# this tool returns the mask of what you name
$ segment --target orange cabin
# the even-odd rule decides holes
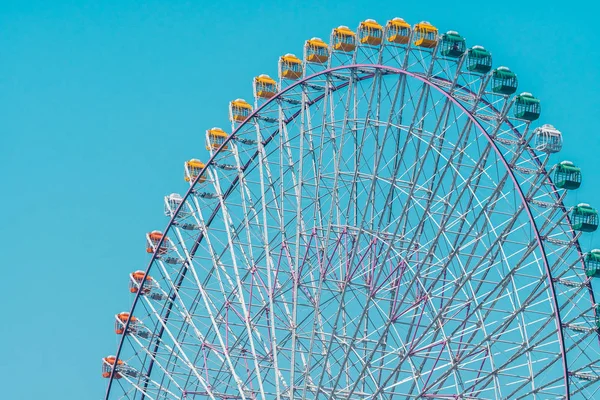
[[[368,19],[360,23],[358,30],[358,35],[360,43],[369,45],[374,46],[379,46],[382,42],[383,30],[382,26],[372,19]]]
[[[140,287],[141,289],[141,294],[146,294],[151,291],[152,282],[152,278],[149,276],[146,277],[145,283],[143,283],[145,272],[140,270],[130,273],[130,281],[129,288],[131,293],[137,293]]]
[[[344,52],[350,52],[354,50],[356,46],[356,37],[355,33],[346,26],[338,26],[340,27],[333,29],[331,41],[333,49]]]
[[[198,176],[205,167],[204,163],[196,159],[192,159],[184,163],[185,174],[184,178],[186,182],[193,182]],[[206,179],[205,174],[198,179],[198,183],[203,183]]]
[[[255,97],[263,98],[268,99],[274,97],[277,92],[277,83],[269,75],[263,74],[254,78],[254,89]]]
[[[135,328],[137,323],[137,319],[133,316],[130,318],[130,314],[127,312],[123,312],[116,315],[115,328],[115,333],[121,335],[124,333],[125,325],[128,319],[130,319],[129,326],[128,327],[128,331],[131,332],[135,331]]]
[[[228,134],[220,128],[214,127],[206,131],[208,144],[206,148],[208,150],[214,149],[218,149],[224,143],[228,136]],[[227,150],[229,146],[225,145],[222,149]]]
[[[408,44],[410,40],[411,32],[411,26],[404,19],[396,17],[389,21],[386,26],[386,38],[388,42],[399,44]]]
[[[311,63],[315,63],[322,64],[328,61],[329,56],[328,45],[320,38],[315,37],[305,42],[305,58],[307,62]]]
[[[303,75],[302,61],[293,54],[289,53],[287,55],[281,56],[279,62],[280,76],[283,78],[293,80],[299,79]]]
[[[146,235],[147,241],[147,253],[153,253],[155,248],[157,248],[159,243],[163,237],[162,232],[158,231],[152,231]],[[165,254],[168,249],[166,245],[168,243],[168,239],[166,236],[161,246],[158,250],[158,254]]]
[[[120,379],[122,376],[118,373],[119,367],[124,365],[124,362],[121,360],[116,360],[116,356],[109,356],[102,359],[102,378],[109,378],[116,361],[116,366],[115,370],[114,379]]]
[[[249,116],[252,111],[252,106],[243,99],[236,99],[230,103],[229,109],[230,119],[233,122],[243,122]]]

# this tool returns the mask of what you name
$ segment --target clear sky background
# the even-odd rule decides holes
[[[116,352],[117,338],[113,331],[114,313],[128,310],[133,299],[127,289],[129,272],[145,268],[149,258],[144,251],[146,231],[164,228],[163,196],[172,192],[184,193],[183,160],[208,157],[204,145],[204,129],[214,126],[228,127],[227,102],[238,97],[252,99],[251,79],[262,72],[275,76],[278,56],[290,52],[301,55],[303,41],[315,35],[327,39],[332,28],[341,24],[356,27],[361,20],[372,17],[382,23],[398,15],[413,24],[426,19],[444,31],[454,29],[466,37],[468,46],[481,44],[493,52],[495,66],[507,65],[520,76],[519,91],[530,91],[542,100],[542,123],[552,123],[565,133],[565,147],[555,161],[568,158],[583,168],[584,183],[579,191],[568,194],[568,204],[585,201],[600,207],[600,132],[598,116],[600,108],[600,35],[597,30],[597,7],[590,1],[386,1],[175,1],[0,1],[0,289],[0,389],[2,399],[101,399],[107,382],[100,377],[101,357]],[[600,234],[588,235],[581,241],[585,250],[600,246]]]

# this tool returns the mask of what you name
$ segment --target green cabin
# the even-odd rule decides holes
[[[591,277],[600,277],[600,249],[595,249],[590,252],[586,254],[584,259],[585,269],[586,276]]]
[[[441,50],[441,54],[446,57],[455,58],[459,58],[465,53],[466,49],[466,42],[464,38],[460,36],[458,32],[454,31],[448,31],[447,33],[441,36],[440,46]]]
[[[525,92],[515,97],[515,107],[514,116],[517,118],[529,121],[533,121],[538,119],[540,115],[541,109],[540,100],[536,98],[530,93]]]
[[[577,189],[581,186],[582,178],[581,169],[575,166],[572,162],[568,161],[563,161],[555,166],[554,179],[554,185],[558,188],[569,190],[573,190]]]
[[[517,75],[508,68],[503,66],[502,66],[492,71],[492,91],[499,94],[506,95],[511,95],[515,93],[518,86],[518,82]]]
[[[581,203],[574,207],[571,216],[571,222],[573,230],[585,232],[593,232],[597,229],[598,225],[598,214],[597,210],[593,209],[589,204]]]
[[[491,53],[481,46],[475,46],[468,51],[467,64],[467,70],[477,73],[484,74],[488,73],[492,67],[492,57]]]

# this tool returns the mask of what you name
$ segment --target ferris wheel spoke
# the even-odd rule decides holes
[[[143,344],[138,338],[136,334],[133,334],[128,337],[136,344],[138,348],[142,350],[146,357],[152,360],[152,366],[157,365],[162,372],[164,377],[177,387],[178,391],[183,391],[183,389],[177,381],[168,372],[168,365],[171,361],[167,361],[167,366],[162,365],[161,361],[157,357],[157,349],[151,352],[149,349],[149,345],[153,343],[149,340],[148,345]],[[156,338],[156,345],[163,345],[167,350],[167,354],[169,354],[169,358],[174,357],[180,360],[185,366],[186,361],[177,355],[174,350],[162,341],[161,338]],[[151,303],[146,304],[150,309],[149,317],[160,318],[158,312]],[[141,323],[139,319],[138,317],[138,323]],[[143,385],[147,385],[147,381],[146,383]]]
[[[293,396],[295,390],[293,372],[296,366],[295,356],[298,349],[295,338],[297,326],[297,309],[299,293],[304,293],[308,298],[312,297],[307,293],[305,288],[298,293],[298,283],[301,273],[297,263],[292,260],[292,256],[289,251],[290,243],[287,239],[287,231],[288,227],[283,223],[283,214],[281,214],[279,223],[282,236],[284,237],[284,241],[281,246],[283,252],[285,249],[285,256],[281,253],[278,265],[278,271],[281,264],[281,258],[287,260],[287,265],[289,269],[290,280],[292,287],[292,298],[291,296],[292,309],[291,314],[286,301],[284,303],[289,321],[288,325],[292,332],[291,357],[287,357],[290,362],[290,374],[291,378],[286,390],[289,396]],[[291,142],[291,138],[288,132],[290,125],[285,125],[280,128],[282,133],[280,141],[280,156],[285,153],[288,157],[287,162],[292,175],[292,187],[290,191],[294,193],[297,204],[290,200],[290,215],[292,209],[296,209],[296,221],[298,232],[307,230],[307,226],[300,212],[302,205],[301,187],[299,182],[302,177],[301,168],[299,173],[294,172],[295,167],[292,155]],[[285,194],[283,177],[285,172],[281,169],[280,174],[281,189],[280,187],[281,207],[283,211],[284,208]],[[278,339],[279,346],[283,348],[289,336],[284,337],[280,336]],[[304,130],[298,138],[303,146],[304,141]],[[299,356],[304,366],[307,362],[303,353]],[[279,293],[286,286],[285,281],[280,287]],[[301,112],[305,112],[305,104],[301,104]],[[293,251],[297,254],[300,251],[298,243],[298,248]],[[302,92],[302,98],[305,99],[304,92]],[[280,160],[280,164],[283,165],[283,160]],[[301,155],[300,159],[305,158]]]
[[[278,364],[277,338],[275,325],[275,305],[272,293],[275,291],[276,285],[273,281],[274,276],[275,264],[271,256],[271,249],[269,236],[267,204],[264,194],[260,199],[261,203],[262,221],[262,239],[264,247],[267,280],[266,284],[268,289],[268,310],[267,315],[270,346],[270,352],[272,359],[272,367],[274,371],[274,381],[277,400],[282,392],[280,389],[280,384],[282,376]],[[257,125],[257,141],[259,144],[259,165],[260,187],[261,193],[266,194],[272,191],[274,200],[277,198],[274,188],[274,184],[268,163],[268,157],[263,142],[262,132]],[[275,211],[280,215],[280,209]]]
[[[359,381],[361,379],[356,380]],[[364,373],[364,368],[363,371]],[[356,389],[356,386],[355,387]]]
[[[313,302],[314,314],[312,325],[312,333],[309,340],[309,351],[307,364],[304,372],[305,376],[311,372],[313,357],[313,351],[318,327],[320,320],[320,313],[318,306],[321,302],[321,295],[323,292],[323,281],[324,275],[320,272],[316,290],[316,297]],[[355,74],[351,73],[349,87],[347,91],[344,109],[343,123],[347,125],[349,116],[349,105],[352,99],[354,93],[355,81]],[[338,177],[339,165],[341,158],[342,152],[333,148],[333,158],[337,166],[334,168],[335,176],[335,181],[334,186],[331,190],[333,196],[337,195],[336,189]],[[331,225],[324,227],[322,223],[314,227],[320,232],[324,235],[323,247],[327,248],[331,229]],[[327,114],[324,112],[322,122],[321,139],[321,143],[324,143],[324,137],[327,124]],[[330,98],[329,102],[330,110],[329,112],[332,125],[333,127],[333,102]],[[326,361],[327,365],[324,366],[321,376],[321,380],[330,369],[329,361]],[[305,383],[302,389],[302,396],[305,396],[308,389],[309,379],[305,379]],[[324,146],[320,145],[319,163],[320,165],[324,154],[323,150]],[[316,182],[316,191],[318,194],[322,180]],[[329,214],[333,216],[335,200],[332,200],[332,206]],[[313,166],[315,173],[315,179],[317,168],[314,159],[313,160]],[[321,211],[320,197],[318,197],[317,203]],[[320,326],[320,331],[324,332],[323,326]],[[343,305],[343,298],[339,303]],[[340,142],[343,142],[343,138],[340,138]],[[310,147],[314,148],[314,144]]]
[[[158,399],[159,393],[165,393],[164,389],[157,383],[148,379],[145,383],[144,387],[141,386],[135,381],[124,374],[122,374],[122,378],[130,384],[136,391],[140,393],[147,398],[151,400]],[[153,386],[159,388],[160,392],[157,392],[157,395],[155,395],[148,389],[149,383],[153,383]],[[166,391],[166,393],[171,395],[175,399],[180,398],[174,394],[170,392]],[[128,395],[126,398],[130,398]]]
[[[300,250],[299,235],[296,239],[297,242],[295,251],[296,255],[295,261],[289,263],[289,266],[292,271],[292,282],[294,305],[293,330],[292,334],[294,338],[299,327],[297,316],[297,309],[299,294],[305,293],[307,297],[311,301],[311,297],[305,291],[305,289],[298,291],[298,283],[302,276],[302,265],[299,261]],[[309,148],[309,153],[313,154],[312,162],[313,170],[316,178],[316,162],[314,158],[314,148],[312,130],[312,125],[310,116],[310,112],[307,108],[302,116],[306,116],[306,124],[309,128],[302,132],[308,132],[308,134],[304,133],[300,136],[301,146],[304,146],[305,138]],[[315,235],[316,231],[313,227],[313,234],[311,234],[306,251],[306,256],[310,250],[310,243],[317,239]],[[331,101],[329,90],[330,85],[326,86],[325,102]],[[302,212],[301,202],[298,202],[296,210],[296,215],[300,215]],[[305,360],[303,352],[301,356],[305,367],[311,358],[310,352],[306,361]],[[297,347],[296,343],[292,343],[292,355],[295,356]],[[294,386],[294,382],[290,382],[290,393],[295,390]],[[321,208],[317,203],[316,206],[315,211],[319,213]],[[285,343],[287,338],[280,338],[280,343]],[[323,132],[327,123],[322,123],[322,132]],[[304,162],[304,150],[301,157],[301,162]],[[318,221],[322,219],[322,218],[313,218],[313,221]],[[299,190],[300,192],[307,186],[303,185]],[[306,224],[302,223],[298,225],[298,229]],[[294,361],[291,368],[295,368],[296,364]],[[317,188],[319,183],[317,179],[315,182]],[[306,179],[304,172],[302,172],[303,179]],[[321,135],[321,142],[323,139],[323,133]]]
[[[144,346],[134,335],[134,339],[138,345],[153,361],[153,365],[158,365],[160,369],[163,373],[163,377],[175,385],[180,392],[185,392],[181,385],[173,378],[179,374],[172,375],[168,370],[168,366],[163,366],[159,360],[157,351],[150,352],[146,346]],[[159,344],[166,349],[166,354],[168,354],[170,358],[174,358],[191,368],[194,364],[189,364],[188,360],[183,356],[179,354],[185,354],[175,349],[166,342],[162,338],[156,338],[157,344]],[[149,300],[146,299],[147,306],[151,309],[154,314],[158,315],[158,312]],[[166,332],[174,337],[170,330],[165,324],[164,329],[169,332]],[[159,387],[164,387],[164,383],[161,383]],[[190,374],[194,373],[190,368]],[[177,342],[180,342],[179,337]]]
[[[368,213],[369,205],[374,193],[375,184],[375,180],[374,176],[371,180],[371,188],[367,197],[367,206],[363,213],[360,222],[360,228],[357,235],[357,241],[360,241],[366,221],[365,217]],[[372,110],[372,104],[375,91],[377,85],[373,84],[371,92],[371,97],[367,106],[366,119],[370,117]],[[326,357],[328,359],[333,345],[335,334],[335,327],[327,346]],[[344,304],[344,301],[347,291],[348,284],[344,284],[341,292],[340,304]],[[337,325],[340,316],[345,307],[341,306],[336,314],[334,326]],[[332,388],[331,395],[333,395],[341,377],[339,373]],[[317,387],[319,392],[324,386],[323,377],[324,379],[324,374],[322,374]],[[350,258],[350,265],[352,265],[357,253],[355,248],[352,252]],[[375,170],[377,169],[377,165],[381,159],[381,153],[377,155],[375,162]],[[348,353],[346,351],[346,356],[339,369],[343,370],[346,362]],[[352,342],[356,339],[356,334],[355,332]],[[363,150],[359,145],[359,153]],[[365,136],[365,131],[363,131],[363,141]],[[364,314],[359,318],[362,320]],[[366,130],[366,124],[364,129]],[[358,157],[360,160],[360,155]]]
[[[213,314],[212,310],[219,310],[212,302],[210,295],[206,291],[206,290],[199,280],[198,276],[195,270],[193,268],[191,271],[196,281],[201,297],[204,301],[204,306],[214,330],[215,335],[218,341],[218,344],[229,368],[229,371],[236,384],[236,386],[240,394],[241,398],[245,399],[245,391],[241,386],[242,381],[237,375],[235,367],[228,351],[225,345],[225,342],[220,331],[219,326]],[[196,330],[197,328],[190,321],[190,325]]]
[[[549,363],[541,369],[536,372],[532,374],[533,378],[541,375],[550,367],[560,360],[560,355],[556,355],[552,352],[549,352],[549,355],[553,355],[554,357],[550,363]],[[532,394],[542,392],[544,388],[554,385],[557,381],[552,381],[538,387],[532,387],[532,390],[524,396],[520,398],[524,397],[532,395]],[[523,387],[529,382],[525,382],[521,386],[514,390],[509,396],[513,396],[517,393],[519,389]],[[535,345],[542,345],[543,340],[539,340]],[[544,339],[548,339],[552,334],[547,335]],[[582,338],[581,341],[582,341],[586,338]],[[562,377],[559,378],[562,379]]]
[[[254,372],[257,377],[257,381],[262,399],[266,398],[262,383],[263,381],[258,363],[258,358],[254,341],[254,333],[249,324],[250,314],[250,310],[244,298],[244,290],[242,286],[242,275],[238,266],[237,261],[238,256],[235,252],[236,249],[242,256],[242,262],[246,265],[252,265],[252,260],[247,257],[244,247],[237,239],[239,237],[232,235],[231,228],[234,224],[228,206],[223,200],[223,194],[220,188],[219,182],[217,177],[215,187],[218,195],[221,200],[221,212],[223,216],[225,230],[228,242],[226,247],[230,253],[230,258],[233,268],[235,283],[229,277],[228,279],[242,311],[239,318],[244,325],[248,339],[248,343],[254,360]],[[243,214],[245,219],[240,223],[248,227],[247,214]],[[226,320],[226,330],[229,330],[229,324]],[[229,348],[226,348],[225,352],[229,353]],[[232,308],[232,305],[227,306]]]
[[[548,363],[536,372],[531,375],[533,377],[541,376],[547,369],[551,367],[560,360],[560,354],[558,355],[551,351],[549,351],[545,354],[552,357]],[[526,347],[525,351],[529,351],[532,349],[542,345],[544,343],[553,336],[553,332],[548,332],[545,336],[540,338],[537,342],[533,342]],[[528,380],[524,380],[524,382],[512,392],[509,396],[514,396],[520,389],[529,384],[532,384]],[[538,392],[542,390],[544,386],[540,386],[536,387],[532,385],[530,394]],[[513,358],[504,364],[507,365],[511,361],[523,355],[518,353],[511,357]],[[532,335],[531,339],[535,339],[535,337],[541,333],[543,328],[541,328]],[[483,382],[479,382],[477,384],[479,385]],[[544,352],[541,349],[540,352]],[[546,385],[547,387],[550,383]]]
[[[386,125],[383,142],[384,144],[387,140],[387,136],[390,126],[392,126],[391,119],[394,114],[390,113],[389,119]],[[371,285],[376,285],[376,279],[374,275],[369,275],[368,280],[372,282]],[[394,110],[394,105],[398,96],[398,90],[396,90],[393,100],[391,110]],[[371,231],[373,231],[375,221],[374,214],[371,217],[371,224],[372,228]],[[402,85],[402,80],[399,81],[398,87],[400,90],[404,89]],[[368,323],[368,316],[369,315],[365,314],[365,327]],[[356,332],[353,340],[356,340],[356,335],[358,332],[358,326]],[[350,392],[350,396],[356,388],[356,385]],[[385,214],[385,208],[382,212],[382,214]],[[365,309],[368,313],[368,307],[365,307]],[[358,382],[362,379],[358,379],[354,382]],[[366,357],[366,346],[364,356]],[[396,169],[398,169],[398,164],[396,164]],[[384,260],[377,259],[380,261],[384,262]],[[392,174],[393,177],[397,174]],[[381,226],[381,219],[380,221],[380,228]],[[363,389],[364,391],[364,384]]]
[[[299,137],[299,154],[297,170],[300,182],[296,187],[296,195],[298,199],[296,206],[296,221],[302,221],[302,224],[296,223],[293,263],[290,265],[294,274],[299,275],[300,261],[300,245],[301,236],[306,231],[306,227],[302,218],[303,189],[304,165],[305,143],[306,125],[310,130],[310,116],[307,101],[308,97],[305,87],[303,87],[301,97]],[[295,379],[296,367],[296,360],[298,344],[297,342],[298,316],[298,300],[293,302],[292,310],[291,345],[289,395],[291,399],[295,398],[296,383]],[[293,285],[292,299],[298,299],[298,284]],[[314,237],[314,232],[310,236],[305,257],[308,255],[308,249]],[[306,369],[307,361],[302,352],[303,365]]]
[[[423,207],[425,208],[425,212],[428,212],[428,209],[426,209],[431,207],[431,201],[429,201],[427,206]],[[439,183],[438,185],[433,193],[430,197],[431,198],[433,198],[434,197],[436,192],[440,186]],[[408,247],[415,247],[414,238],[414,236],[411,242]],[[442,227],[450,221],[450,218],[445,218],[446,223],[442,224]],[[429,248],[432,249],[428,252],[430,253],[435,246],[431,244],[430,243]],[[463,190],[458,196],[461,198],[465,191]],[[405,214],[407,210],[403,210],[405,211],[401,214]],[[451,212],[447,214],[450,215],[453,213]],[[426,257],[429,257],[430,255],[429,253]],[[443,179],[440,179],[440,183],[442,180]],[[447,168],[446,170],[443,171],[447,171]],[[441,173],[444,174],[444,172]]]
[[[542,278],[537,284],[537,287],[532,290],[530,297],[524,300],[520,310],[514,313],[510,321],[503,322],[508,325],[515,319],[520,312],[533,303],[533,301],[543,294],[543,291],[538,291],[545,288],[541,286],[545,283]],[[474,388],[486,379],[490,380],[495,378],[494,373],[500,373],[510,361],[502,365],[492,368],[488,374],[483,376],[479,375],[478,378],[472,386],[466,389],[471,393],[475,390]],[[510,360],[512,361],[517,359],[537,345],[529,343],[523,342],[522,349],[518,352],[512,355]],[[495,339],[490,339],[499,332],[497,330],[485,335],[487,336],[485,340],[489,340],[488,350],[493,344],[501,340],[501,336],[499,336]],[[541,326],[534,334],[529,337],[530,341],[543,332],[545,326]],[[544,342],[554,334],[551,331],[547,336],[542,338],[539,342],[540,343]],[[489,310],[493,310],[493,304],[488,306]],[[440,377],[441,383],[446,377]],[[507,397],[511,398],[512,394]]]
[[[365,364],[358,378],[355,382],[357,382],[361,381],[363,374],[367,371],[366,364]],[[387,335],[385,334],[381,336],[381,341],[375,345],[375,349],[380,346],[383,342],[386,336]],[[353,387],[350,392],[350,394],[352,394],[358,385],[355,383]],[[365,359],[366,357],[368,361],[369,360],[373,357],[374,353],[373,351],[369,356],[369,359],[365,354]],[[435,132],[439,123],[437,123],[433,133],[432,134],[432,139],[435,135]],[[443,111],[438,120],[438,122],[444,117],[443,116],[444,112]],[[383,221],[383,217],[380,221],[380,226],[378,227],[381,227],[381,222]],[[382,217],[384,216],[385,212],[386,211],[382,212]],[[426,155],[422,158],[424,159],[427,157]],[[415,180],[413,176],[413,181],[417,181]],[[391,176],[395,176],[394,174]],[[382,361],[383,363],[383,358]]]
[[[180,336],[186,334],[190,319],[196,316],[186,311],[181,311],[182,318],[181,322],[182,326],[178,329],[174,327],[178,333],[177,337],[172,333],[166,322],[163,323],[161,318],[162,332],[168,331],[169,336],[173,338],[174,343],[183,343],[187,346],[193,349],[197,346],[204,346],[205,340],[201,334],[198,340],[198,344],[193,344],[194,338],[192,337],[188,339]],[[189,364],[187,360],[181,360],[181,358],[162,338],[162,333],[152,354],[158,354],[158,347],[163,346],[167,351],[171,358],[179,359],[185,365],[193,366],[198,359],[189,360],[193,364]],[[169,324],[175,325],[175,320],[171,316]],[[191,327],[197,336],[198,336],[197,327]],[[207,375],[207,384],[210,388],[212,386]],[[217,352],[217,358],[223,362],[223,360]],[[205,363],[203,368],[207,369],[207,364]],[[192,375],[194,371],[190,371],[190,375],[188,378]],[[183,345],[181,347],[183,350]]]
[[[451,337],[453,335],[448,335],[448,337]],[[467,318],[465,318],[465,321],[469,319]],[[459,327],[459,329],[465,329],[460,327]],[[459,289],[460,291],[460,288]]]
[[[209,315],[210,320],[215,332],[217,338],[221,346],[221,350],[230,369],[230,373],[236,378],[236,382],[240,381],[235,374],[233,365],[228,353],[224,346],[222,338],[219,332],[219,324],[215,320],[209,307],[207,298],[203,286],[200,282],[198,276],[191,258],[188,258],[187,263],[188,269],[191,271],[200,294],[204,293],[203,297],[205,309]],[[169,281],[174,290],[175,298],[179,300],[179,306],[183,309],[185,318],[189,325],[194,331],[199,340],[204,344],[205,341],[198,328],[193,322],[192,312],[186,307],[181,295],[181,286],[176,287],[170,279]],[[214,268],[218,277],[220,276],[219,267],[215,263]],[[195,198],[200,219],[202,219],[201,209]],[[219,280],[221,287],[220,293],[224,293],[221,277]],[[243,399],[244,396],[242,390],[238,384],[238,388]],[[211,246],[211,253],[217,255],[214,251]],[[210,245],[210,240],[207,238],[206,242]],[[213,260],[218,260],[218,257],[212,257]],[[165,269],[165,276],[168,276],[168,274]],[[231,280],[229,280],[230,285],[233,286]],[[218,308],[214,309],[218,312]]]
[[[379,129],[380,111],[379,105],[381,100],[382,84],[382,80],[380,76],[376,76],[374,79],[373,91],[371,91],[371,98],[369,103],[365,126],[363,132],[363,139],[366,135],[369,121],[374,119],[375,129],[370,130],[375,132],[375,139],[376,143],[380,142],[377,138]],[[342,370],[346,369],[346,381],[350,383],[349,372],[345,366],[347,359],[350,353],[350,349],[349,349],[344,360],[339,368]],[[369,117],[374,96],[377,96],[376,106],[374,118]],[[374,209],[371,209],[370,223],[370,229],[372,232],[375,221],[373,213]],[[380,143],[385,143],[387,139],[389,125],[386,125],[384,136]],[[332,388],[332,393],[334,393],[342,375],[340,374],[337,379]],[[355,342],[357,337],[360,320],[357,324],[357,330],[351,340],[351,344]],[[367,353],[367,348],[365,345],[363,353],[365,357]],[[367,329],[368,323],[368,319],[365,319],[365,329]],[[381,153],[381,149],[378,147],[382,145],[377,144],[378,148],[376,152]],[[353,351],[359,359],[360,357],[357,353],[358,348]],[[354,146],[355,151],[357,147],[362,149],[362,145]],[[367,382],[363,381],[363,391]],[[397,97],[399,86],[395,93],[395,97]],[[342,333],[345,337],[347,334],[345,330]],[[357,164],[355,164],[355,174],[357,171]],[[348,395],[352,396],[352,390]],[[390,120],[392,116],[392,113],[390,113]],[[346,326],[347,322],[342,325]],[[366,332],[362,335],[366,336]],[[360,159],[360,154],[357,158]]]
[[[179,353],[176,353],[170,349],[168,349],[169,354],[178,358],[184,363],[195,376],[198,381],[209,394],[210,397],[214,399],[211,393],[210,386],[197,372],[196,369],[184,350],[180,343],[172,332],[167,323],[162,318],[158,317],[157,321],[161,326],[162,332],[166,333]],[[153,311],[154,315],[160,315],[149,300],[146,298],[146,303],[151,310]],[[177,308],[181,307],[184,310],[188,310],[181,301]],[[195,330],[202,341],[202,336],[195,326]],[[183,311],[183,315],[190,315],[187,311]],[[187,321],[191,322],[191,318],[187,318]],[[161,343],[164,343],[161,338]]]
[[[435,175],[440,176],[440,183],[448,170],[449,164],[447,164],[445,168],[441,171],[436,171]],[[404,224],[402,230],[402,235],[406,235],[407,231],[406,232],[408,221],[408,219],[404,219]],[[408,202],[406,202],[404,209],[400,215],[406,215],[407,210],[411,204]],[[414,183],[408,196],[409,199],[414,197],[414,191],[415,187]],[[434,192],[428,196],[430,200],[428,203],[429,205],[433,204],[431,202],[434,197],[436,193]],[[415,162],[415,166],[411,169],[414,171],[420,171],[419,164]],[[454,153],[450,155],[449,160],[452,160],[454,156]],[[463,131],[462,136],[466,132],[468,132],[468,128]],[[402,152],[404,153],[406,146],[406,144]],[[425,212],[427,212],[427,207],[425,207]],[[433,135],[431,141],[433,141],[434,139]],[[411,126],[415,125],[411,122]],[[463,153],[460,151],[459,155]],[[439,189],[439,185],[436,187]],[[414,246],[414,243],[410,244]],[[459,138],[458,143],[461,139]],[[409,128],[410,133],[411,128]],[[414,176],[418,177],[419,175]]]
[[[250,239],[249,240],[250,242]],[[284,243],[285,243],[285,242],[284,241]],[[289,312],[288,313],[289,315]]]
[[[480,345],[485,341],[489,341],[489,347],[501,339],[501,335],[494,339],[490,339],[512,323],[512,321],[517,317],[518,313],[523,311],[526,307],[532,304],[535,299],[543,294],[544,290],[538,290],[544,282],[543,278],[539,280],[538,286],[539,287],[532,291],[528,298],[524,299],[522,303],[521,309],[516,312],[509,318],[504,321],[504,322],[491,332],[487,334],[485,338],[479,343],[472,343],[473,349],[470,353],[473,354]],[[487,305],[488,310],[487,313],[482,320],[486,320],[488,316],[494,308],[495,304],[502,299],[503,296],[499,296]],[[536,333],[530,336],[530,340],[535,338],[538,334],[542,333],[551,319],[546,318],[546,323],[541,326]],[[514,360],[521,355],[525,351],[529,351],[532,346],[526,346],[513,355]],[[540,341],[540,343],[546,339],[554,334],[551,331],[548,336]],[[505,279],[505,287],[509,284],[510,279]],[[493,368],[494,371],[498,371],[502,369],[502,367]],[[485,304],[486,300],[485,300],[479,304]],[[472,338],[467,341],[471,343]],[[466,356],[471,356],[468,352]]]

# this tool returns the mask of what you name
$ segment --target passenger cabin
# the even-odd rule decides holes
[[[305,54],[305,58],[306,62],[313,63],[322,64],[328,61],[329,56],[329,52],[328,45],[320,38],[315,37],[311,39],[306,41],[304,48]]]
[[[534,130],[535,140],[535,146],[536,150],[542,152],[550,154],[559,152],[562,148],[562,133],[557,129],[553,126],[549,124],[544,124],[543,126],[539,127]]]
[[[303,71],[302,61],[297,57],[293,54],[289,53],[280,57],[279,62],[279,69],[280,77],[285,79],[292,80],[296,80],[302,77]]]
[[[525,120],[530,122],[538,119],[541,113],[541,109],[540,100],[534,97],[531,93],[525,92],[515,97],[515,104],[514,117]]]
[[[595,314],[595,321],[596,327],[600,329],[600,304],[596,304],[594,308]]]
[[[254,89],[255,97],[269,99],[275,96],[277,92],[277,83],[269,75],[263,74],[254,78]]]
[[[137,293],[140,289],[142,295],[148,294],[152,290],[153,284],[153,280],[151,276],[147,275],[144,283],[144,276],[146,272],[139,270],[130,274],[130,278],[129,289],[131,293]]]
[[[581,186],[582,178],[581,169],[575,166],[572,162],[568,161],[563,161],[555,166],[554,177],[554,183],[556,187],[561,189],[572,190],[577,189]]]
[[[589,204],[583,203],[579,203],[573,210],[571,214],[571,222],[573,230],[585,232],[592,232],[596,230],[598,226],[598,215],[597,210],[593,209]]]
[[[506,67],[502,66],[493,71],[492,76],[492,91],[495,93],[505,95],[511,95],[515,93],[517,89],[518,85],[518,80],[516,74]]]
[[[399,44],[407,44],[410,42],[411,32],[411,27],[403,18],[396,17],[389,21],[386,26],[386,38],[388,42]]]
[[[475,73],[482,74],[486,74],[491,70],[492,66],[492,56],[490,52],[486,50],[483,46],[477,45],[469,49],[466,62],[466,66],[467,70]]]
[[[130,319],[130,314],[127,312],[123,312],[116,315],[115,328],[115,334],[122,335],[125,331],[125,325],[129,319],[130,320],[128,328],[127,334],[131,333],[135,333],[138,320],[132,315]]]
[[[243,99],[237,99],[229,103],[229,114],[231,122],[242,122],[246,120],[252,111],[252,106]]]
[[[158,246],[163,236],[162,232],[158,231],[152,231],[146,235],[147,245],[146,250],[147,248],[147,253],[153,253]],[[168,241],[168,237],[165,237],[160,247],[157,251],[157,255],[162,255],[167,253],[168,249],[167,245]]]
[[[417,46],[427,48],[434,48],[437,43],[438,29],[426,21],[422,21],[414,26],[413,30],[413,34],[414,44]]]
[[[356,44],[356,37],[355,33],[346,26],[340,26],[337,28],[333,29],[331,36],[332,49],[337,51],[346,52],[351,52],[355,50]]]
[[[198,177],[201,172],[205,167],[204,163],[196,159],[192,159],[185,162],[184,167],[184,178],[186,182],[192,182]],[[205,174],[198,179],[198,183],[203,183],[206,179]]]
[[[381,45],[382,41],[383,34],[383,30],[382,26],[372,19],[368,19],[360,23],[358,30],[358,38],[361,44],[375,46]]]
[[[124,364],[123,360],[117,360],[116,357],[111,355],[102,359],[102,378],[110,378],[112,372],[113,366],[115,369],[114,379],[119,379],[123,377],[118,373]]]
[[[169,217],[173,217],[182,203],[183,203],[183,198],[178,193],[173,193],[164,197],[165,209],[165,215]],[[182,206],[177,215],[177,218],[183,218],[188,216],[191,214],[185,205]]]
[[[458,32],[454,31],[449,31],[442,35],[440,40],[441,54],[446,57],[453,58],[458,58],[462,56],[466,50],[466,42],[464,38],[460,36]]]
[[[590,252],[586,254],[584,259],[585,269],[586,276],[591,277],[600,277],[600,249],[595,249]]]
[[[219,149],[223,144],[222,150],[228,150],[228,145],[223,145],[227,139],[228,135],[224,130],[218,127],[214,127],[206,131],[207,146],[206,147],[207,150],[214,150]]]

